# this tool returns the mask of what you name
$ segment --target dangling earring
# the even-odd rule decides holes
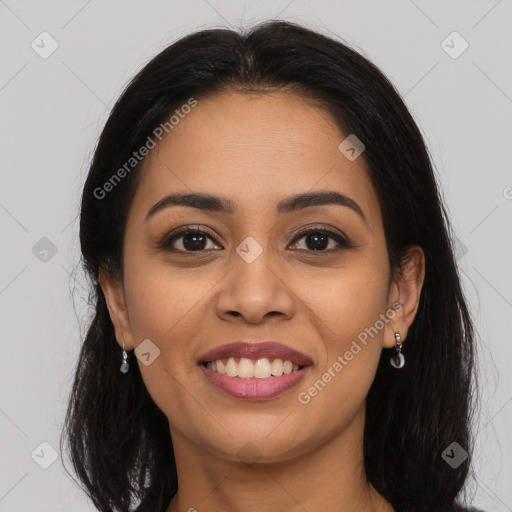
[[[396,331],[395,336],[396,343],[395,346],[396,354],[390,358],[390,363],[393,367],[398,369],[402,368],[405,364],[405,360],[404,356],[401,352],[402,344],[400,333]]]
[[[127,373],[129,369],[129,364],[127,361],[128,355],[125,349],[125,342],[123,341],[122,361],[120,368],[120,371],[123,373]]]

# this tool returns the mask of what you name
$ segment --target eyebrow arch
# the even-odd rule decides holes
[[[230,214],[235,213],[235,207],[233,201],[213,195],[202,193],[190,193],[186,194],[170,194],[158,201],[155,205],[151,207],[146,216],[144,222],[146,222],[159,211],[170,206],[185,206],[204,210]],[[342,194],[330,191],[315,192],[303,193],[295,195],[280,201],[275,208],[278,214],[283,214],[314,206],[327,205],[339,205],[347,207],[351,209],[360,216],[366,224],[367,220],[360,206],[352,199]]]
[[[170,194],[158,201],[155,205],[151,207],[146,216],[144,222],[146,222],[159,211],[170,206],[185,206],[205,210],[231,214],[235,213],[235,208],[233,202],[210,194],[200,193],[190,193],[186,194]]]
[[[347,207],[351,209],[358,214],[365,223],[367,223],[366,218],[359,204],[347,196],[333,191],[321,191],[319,192],[305,193],[292,196],[278,203],[276,209],[279,214],[288,213],[300,209],[313,206],[328,205],[339,205]]]

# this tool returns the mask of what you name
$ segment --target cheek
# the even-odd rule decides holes
[[[387,305],[388,269],[382,259],[362,256],[354,264],[341,269],[326,282],[324,289],[317,280],[314,293],[309,295],[308,306],[309,310],[323,343],[323,356],[319,362],[315,378],[322,380],[309,395],[319,402],[329,403],[342,397],[344,405],[344,413],[360,406],[374,378],[382,349],[382,341],[385,327],[390,320],[386,315]]]
[[[173,418],[178,410],[183,417],[191,417],[197,413],[197,402],[190,399],[190,394],[184,392],[184,384],[197,377],[192,373],[200,371],[193,362],[195,348],[193,341],[200,325],[201,303],[213,285],[205,276],[184,278],[183,273],[172,272],[167,265],[148,260],[146,264],[142,264],[126,273],[126,292],[132,333],[136,347],[148,339],[154,344],[156,357],[146,364],[143,358],[136,358],[145,385],[153,400],[168,418]]]
[[[205,300],[209,291],[215,285],[215,275],[195,269],[189,271],[182,269],[174,269],[164,262],[149,258],[145,261],[139,260],[137,264],[127,265],[126,282],[127,301],[129,308],[130,323],[136,344],[146,338],[152,339],[163,349],[171,344],[175,350],[182,344],[178,343],[184,331],[190,336],[198,326],[197,321],[197,313],[201,307],[201,301]]]
[[[344,428],[351,422],[364,405],[366,396],[373,381],[381,353],[384,322],[380,319],[380,315],[385,312],[387,281],[383,284],[381,279],[374,275],[371,280],[354,279],[352,274],[346,279],[340,278],[337,284],[331,283],[329,297],[324,297],[322,303],[317,296],[316,303],[318,316],[323,320],[318,325],[324,344],[324,356],[315,370],[315,376],[297,391],[297,400],[308,414],[301,415],[302,429],[315,429],[315,418],[322,418],[322,431],[332,433]]]
[[[322,278],[316,277],[312,282],[305,281],[303,285],[308,287],[307,304],[311,317],[316,319],[318,329],[331,357],[349,349],[352,341],[358,339],[362,340],[367,330],[376,324],[381,314],[386,312],[388,287],[388,269],[379,259],[362,254],[351,259],[351,263]],[[378,322],[379,332],[371,338],[378,350],[379,341],[383,333],[382,322]]]
[[[189,372],[198,371],[193,361],[197,348],[194,344],[203,314],[202,303],[216,282],[212,277],[197,271],[187,273],[183,270],[172,270],[169,265],[149,258],[145,261],[126,261],[125,288],[131,329],[135,348],[148,339],[158,348],[152,348],[157,355],[147,366],[142,358],[136,358],[145,383],[152,397],[162,410],[166,410],[170,404],[178,401],[181,387],[176,383],[189,378]]]

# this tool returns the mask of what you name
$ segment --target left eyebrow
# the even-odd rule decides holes
[[[276,209],[279,214],[289,213],[303,208],[324,205],[339,205],[347,207],[351,209],[360,216],[365,223],[368,223],[366,218],[359,204],[347,196],[333,191],[327,191],[323,192],[318,192],[298,194],[281,201],[277,205]]]
[[[360,206],[352,199],[342,194],[332,191],[301,193],[282,200],[277,204],[276,209],[277,213],[281,215],[309,207],[325,205],[340,205],[352,209],[367,224],[367,220]],[[234,204],[231,200],[210,194],[200,193],[190,193],[188,194],[171,194],[163,198],[150,208],[145,218],[145,222],[159,211],[171,206],[185,206],[210,211],[232,214],[236,211]]]

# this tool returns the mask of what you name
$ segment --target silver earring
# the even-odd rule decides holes
[[[123,340],[122,364],[121,362],[120,371],[123,373],[127,373],[129,369],[129,364],[127,361],[128,355],[125,349],[125,343]]]
[[[390,363],[393,367],[398,369],[402,368],[405,364],[405,360],[404,356],[401,352],[402,344],[400,333],[396,331],[395,336],[396,343],[395,346],[396,354],[390,358]]]

